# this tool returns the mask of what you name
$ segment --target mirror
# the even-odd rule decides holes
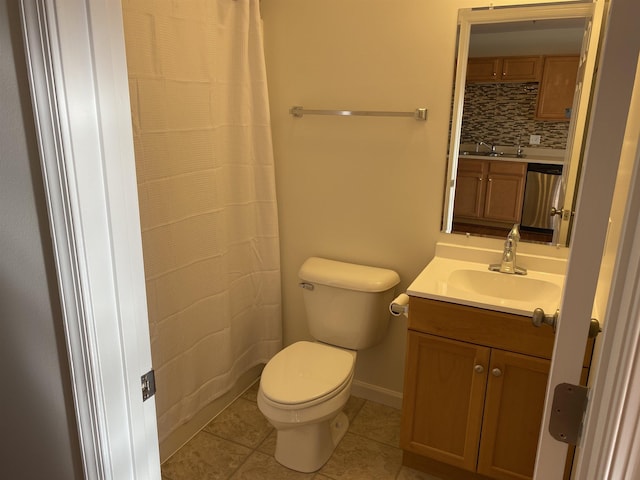
[[[523,241],[568,245],[582,152],[581,148],[595,63],[595,56],[598,34],[589,34],[593,28],[593,3],[536,7],[460,10],[458,21],[458,47],[443,219],[443,232],[503,237],[514,223],[519,223]],[[557,213],[551,216],[552,206]]]

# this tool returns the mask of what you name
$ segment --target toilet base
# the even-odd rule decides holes
[[[301,472],[308,473],[317,471],[328,461],[336,446],[344,436],[349,426],[348,417],[341,411],[337,416],[330,420],[326,420],[319,423],[309,424],[292,428],[278,430],[277,435],[275,459],[287,468]]]

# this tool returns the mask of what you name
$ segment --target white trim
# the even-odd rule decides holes
[[[352,394],[355,396],[401,410],[403,397],[401,392],[394,391],[389,389],[358,380],[354,380],[352,384]]]
[[[56,89],[51,57],[56,35],[50,38],[47,23],[44,3],[21,1],[25,47],[39,148],[59,286],[74,398],[85,478],[105,478],[104,465],[110,460],[101,458],[110,452],[99,447],[108,441],[102,434],[100,417],[104,416],[104,406],[101,402],[102,395],[92,378],[92,373],[95,368],[94,346],[90,346],[92,334],[87,331],[93,325],[85,319],[86,312],[82,292],[81,267],[77,249],[69,248],[77,243],[68,182],[70,178],[66,171],[64,143],[59,123],[67,113],[58,109],[58,101],[65,105],[64,92]]]
[[[639,434],[640,408],[640,291],[640,243],[636,240],[640,234],[640,147],[637,130],[633,135],[636,143],[634,169],[611,292],[608,303],[601,358],[594,380],[585,422],[584,444],[575,468],[575,478],[617,479],[638,478],[640,453]],[[640,62],[638,62],[633,101],[636,129],[640,115]]]
[[[131,126],[120,4],[104,0],[22,1],[23,30],[38,139],[61,298],[85,479],[160,478],[154,399],[142,402],[139,377],[151,367]]]
[[[579,383],[586,340],[606,237],[611,205],[627,122],[633,88],[635,70],[632,66],[637,63],[640,43],[635,18],[638,12],[637,0],[615,0],[611,4],[609,11],[587,134],[582,177],[578,195],[576,219],[571,241],[571,249],[552,360],[543,421],[543,430],[540,438],[534,478],[544,480],[552,478],[556,472],[561,471],[565,461],[566,445],[553,439],[547,431],[551,414],[554,388],[561,383]],[[603,451],[590,451],[593,458],[589,459],[579,451],[575,469],[583,472],[579,478],[603,480],[607,478],[582,469],[581,463],[607,454]],[[607,416],[608,411],[618,416],[618,406],[603,403],[594,409],[595,415]],[[631,262],[621,249],[617,255],[621,262]],[[606,364],[608,353],[603,348],[598,359]],[[582,446],[586,450],[595,439],[587,433],[588,438]],[[608,366],[606,376],[616,376],[618,370]],[[616,292],[611,289],[609,304],[616,302]],[[605,330],[614,329],[607,318]],[[586,433],[595,426],[587,425]]]

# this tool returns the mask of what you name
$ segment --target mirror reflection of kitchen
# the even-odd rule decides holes
[[[467,59],[464,81],[457,79],[453,104],[450,173],[451,201],[445,203],[443,230],[447,232],[497,237],[505,237],[514,223],[518,223],[523,241],[568,245],[572,216],[571,209],[577,189],[575,184],[579,173],[580,148],[586,108],[580,108],[585,55],[588,23],[585,18],[537,19],[522,21],[497,20],[490,23],[473,23],[478,12],[464,10],[461,15],[459,62]],[[464,33],[465,25],[469,30],[467,42]]]

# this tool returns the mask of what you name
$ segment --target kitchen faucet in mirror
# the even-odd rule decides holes
[[[457,65],[453,100],[443,220],[443,232],[504,237],[514,223],[519,223],[523,241],[568,245],[580,170],[581,148],[595,64],[599,23],[594,21],[592,3],[496,9],[464,9],[459,12]]]

